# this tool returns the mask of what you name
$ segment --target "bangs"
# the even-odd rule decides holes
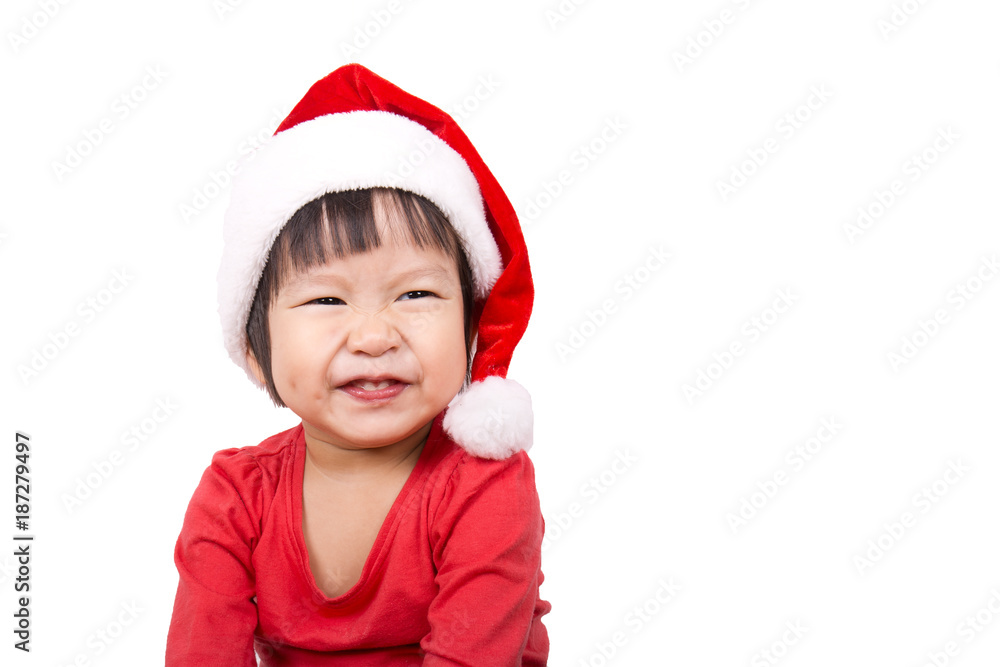
[[[335,259],[363,253],[378,248],[385,242],[401,244],[414,243],[421,248],[438,248],[451,257],[465,256],[460,240],[443,213],[432,203],[420,195],[389,188],[368,189],[328,193],[304,205],[292,216],[275,241],[260,281],[257,292],[267,289],[269,300],[273,300],[290,277]]]

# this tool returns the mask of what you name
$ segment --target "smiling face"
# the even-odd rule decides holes
[[[400,204],[400,195],[384,192],[360,198],[368,205],[366,220],[337,225],[344,212],[330,209],[343,204],[340,195],[357,204],[357,193],[333,195],[339,204],[323,198],[309,219],[289,221],[288,240],[279,236],[260,285],[248,329],[251,366],[279,404],[286,405],[302,419],[308,444],[326,443],[345,450],[416,445],[426,436],[433,418],[444,409],[461,388],[466,376],[471,280],[459,246],[441,242],[441,229],[453,234],[445,221],[429,222],[427,211]],[[310,238],[301,234],[301,229],[321,229],[321,236]],[[350,203],[345,207],[353,214],[359,208]]]
[[[416,437],[455,396],[465,380],[466,362],[462,290],[455,262],[439,248],[421,248],[412,242],[388,242],[365,253],[332,260],[296,276],[280,290],[269,315],[272,377],[282,401],[302,419],[308,436],[344,449],[382,447]]]

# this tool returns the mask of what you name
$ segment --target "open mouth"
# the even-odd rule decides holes
[[[352,382],[348,385],[360,388],[366,391],[372,391],[384,389],[394,384],[398,384],[398,381],[394,380],[382,380],[376,381],[365,379],[359,379]]]
[[[340,389],[349,395],[359,400],[367,402],[383,402],[398,396],[409,384],[395,379],[382,379],[360,378],[341,386]]]

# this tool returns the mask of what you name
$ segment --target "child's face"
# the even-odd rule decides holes
[[[397,444],[426,435],[423,430],[460,390],[467,370],[462,291],[455,260],[438,248],[420,248],[411,241],[393,241],[390,236],[378,249],[334,260],[290,278],[277,294],[269,314],[273,379],[280,398],[303,421],[307,437],[345,449],[367,449]]]

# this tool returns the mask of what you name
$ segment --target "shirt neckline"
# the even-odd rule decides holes
[[[437,448],[441,435],[443,412],[435,418],[423,449],[407,479],[390,508],[367,556],[358,581],[341,595],[333,598],[327,596],[319,589],[309,565],[309,557],[303,530],[303,491],[305,459],[306,452],[304,430],[301,423],[295,441],[295,453],[293,461],[293,481],[290,492],[292,542],[298,550],[300,574],[308,585],[317,604],[334,607],[350,606],[366,591],[376,570],[382,565],[385,553],[397,528],[398,518],[409,503],[414,488],[425,475],[433,450]]]

